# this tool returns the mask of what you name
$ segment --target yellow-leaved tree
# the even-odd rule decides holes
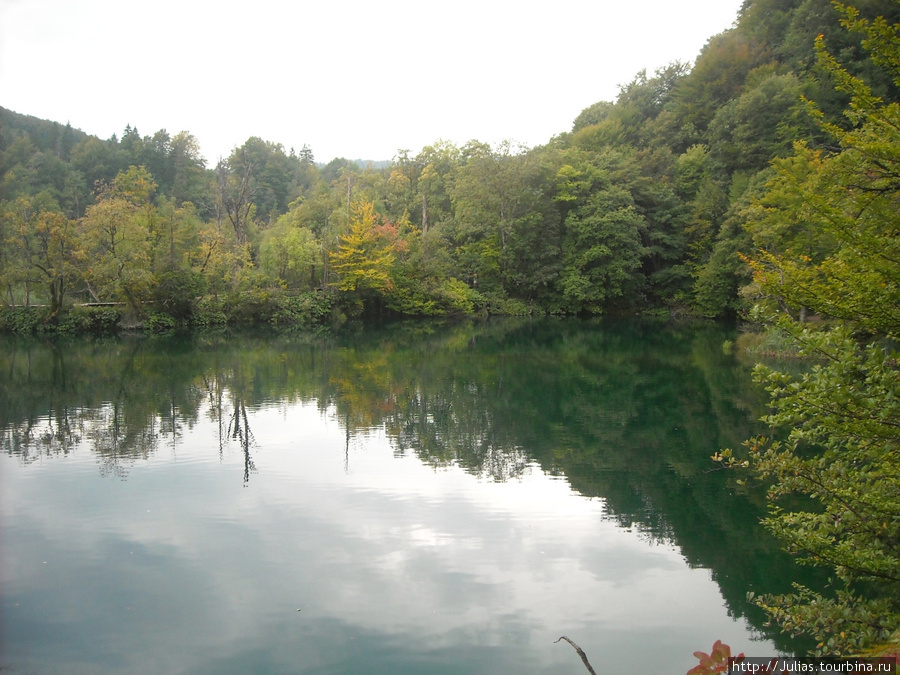
[[[393,287],[393,271],[397,253],[405,247],[397,227],[385,221],[375,211],[373,202],[361,201],[352,204],[349,232],[339,238],[338,249],[329,254],[332,272],[338,276],[337,289],[354,294],[364,300],[368,298],[383,298]]]

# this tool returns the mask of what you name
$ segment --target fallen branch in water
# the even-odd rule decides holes
[[[554,644],[560,642],[558,641],[564,640],[570,644],[574,648],[581,658],[585,666],[589,672],[593,675],[597,675],[590,663],[584,651],[574,642],[566,636],[562,636],[554,642]]]

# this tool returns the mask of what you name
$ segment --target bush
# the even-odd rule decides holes
[[[438,294],[442,303],[447,309],[447,313],[455,314],[472,315],[475,311],[475,304],[478,297],[477,293],[465,283],[455,278],[450,278],[438,290]]]
[[[0,332],[23,334],[33,334],[56,333],[68,335],[89,333],[96,334],[106,334],[116,332],[122,317],[122,310],[117,307],[76,306],[56,316],[51,316],[47,307],[8,307],[0,308]]]
[[[534,307],[523,300],[507,297],[501,293],[494,292],[482,294],[473,291],[476,297],[475,306],[483,312],[490,315],[509,316],[525,316],[533,313]]]
[[[0,332],[23,334],[30,334],[41,332],[48,319],[46,308],[34,307],[23,307],[17,306],[0,308]]]
[[[274,306],[269,322],[275,325],[290,325],[302,327],[309,327],[324,324],[331,315],[332,304],[328,296],[323,293],[310,292],[295,296],[283,296],[275,299]]]
[[[199,274],[189,270],[171,269],[161,274],[153,293],[153,299],[156,304],[163,309],[164,313],[174,318],[181,323],[186,323],[191,319],[196,303],[195,298],[203,292],[203,282]]]
[[[94,307],[76,306],[58,318],[56,329],[60,334],[78,334],[82,333],[103,334],[114,333],[118,328],[123,313],[119,307]]]
[[[287,295],[281,291],[268,289],[255,289],[247,292],[233,294],[224,299],[204,298],[198,302],[192,317],[192,324],[199,327],[231,325],[256,325],[266,323],[273,325],[310,327],[325,324],[331,315],[332,303],[330,296],[322,293],[310,292],[297,295]]]
[[[164,312],[153,312],[147,319],[145,323],[145,328],[153,332],[159,333],[172,331],[177,327],[178,323],[174,317]]]
[[[255,325],[270,322],[275,310],[274,290],[262,288],[255,288],[246,291],[229,294],[222,306],[227,318],[227,323],[233,325]]]
[[[192,315],[192,324],[199,327],[223,326],[228,323],[227,317],[222,302],[213,298],[203,298],[198,303]]]

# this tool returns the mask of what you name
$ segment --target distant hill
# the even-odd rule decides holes
[[[76,144],[90,137],[85,132],[73,128],[68,124],[62,124],[19,113],[0,107],[0,152],[8,149],[17,139],[24,138],[28,139],[35,147],[40,152],[52,154],[67,162],[69,153]]]

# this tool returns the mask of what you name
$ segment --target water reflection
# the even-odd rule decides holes
[[[282,498],[290,518],[250,533],[230,511],[200,514],[232,539],[305,533],[306,542],[278,543],[279,556],[303,561],[305,575],[329,580],[331,569],[353,570],[312,603],[332,607],[328,620],[348,622],[360,611],[398,622],[388,635],[417,634],[422,596],[457,615],[434,629],[432,651],[453,654],[453,633],[483,622],[465,609],[483,606],[479,596],[508,594],[516,612],[490,619],[514,645],[531,629],[521,609],[538,603],[560,626],[577,612],[579,625],[593,623],[614,632],[616,615],[629,627],[648,619],[627,614],[635,596],[662,591],[675,582],[694,588],[676,561],[710,571],[733,617],[743,617],[786,650],[793,646],[770,631],[745,601],[746,591],[781,591],[799,577],[792,563],[758,527],[763,497],[736,484],[732,476],[710,471],[709,457],[716,449],[735,445],[753,433],[761,404],[746,372],[720,349],[726,334],[718,325],[672,326],[654,323],[608,323],[549,320],[526,321],[408,324],[325,340],[265,335],[219,335],[98,342],[7,341],[0,355],[0,448],[24,466],[50,458],[90,454],[104,477],[130,481],[134,467],[170,457],[195,458],[201,443],[226,467],[238,466],[247,498],[276,500],[292,462],[303,460],[304,483]],[[449,497],[438,499],[418,484],[423,475],[405,481],[401,466],[447,472],[456,466],[483,482],[509,487],[495,530],[466,488],[454,483]],[[347,493],[322,488],[313,449],[337,442],[335,435],[317,436],[323,419],[338,432],[343,476],[378,475],[380,480]],[[613,533],[627,530],[665,554],[618,562],[613,554],[623,548]],[[547,543],[561,571],[582,570],[573,588],[536,584],[525,570],[554,570]],[[572,507],[567,494],[538,488],[555,476],[585,498],[557,535],[557,523],[539,523]],[[609,608],[586,607],[577,586],[605,578]],[[425,580],[428,568],[443,569],[442,587],[420,588],[407,599],[397,580]],[[485,547],[507,566],[506,572],[466,565]],[[516,517],[534,507],[536,536],[518,523],[510,533],[509,503],[516,503]],[[374,463],[381,438],[397,462],[387,467]],[[500,646],[466,634],[469,643],[491,651]],[[616,524],[617,530],[597,531],[598,516]],[[390,659],[412,659],[399,643]],[[708,644],[678,645],[686,656]],[[489,530],[467,531],[465,517]],[[635,588],[625,574],[640,576],[645,587]],[[193,535],[202,542],[211,536],[203,527]],[[442,511],[459,511],[452,525]],[[385,586],[382,592],[372,591],[372,578]],[[348,567],[357,554],[365,566]],[[199,507],[175,500],[188,511]],[[198,441],[200,430],[214,439]],[[233,450],[241,461],[227,462]],[[327,513],[345,514],[329,522]]]

